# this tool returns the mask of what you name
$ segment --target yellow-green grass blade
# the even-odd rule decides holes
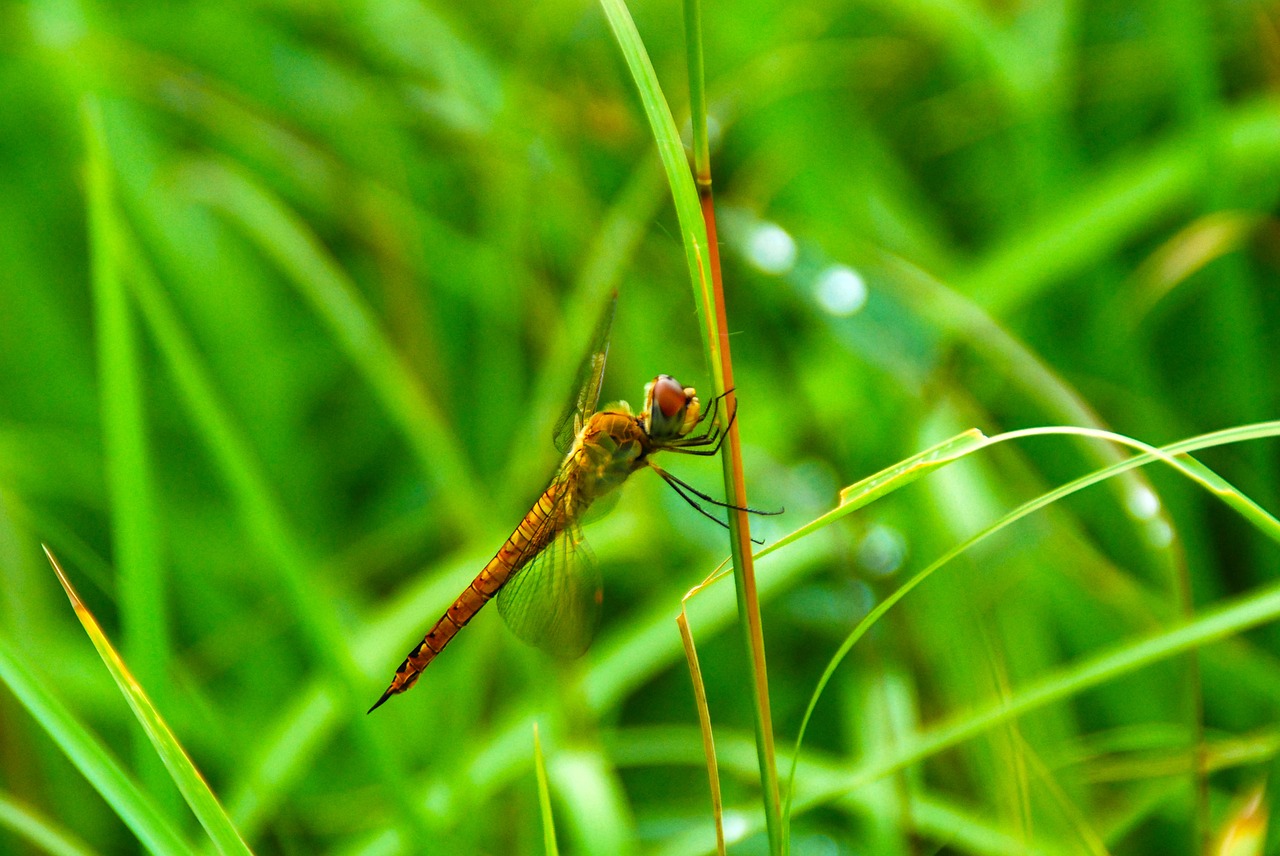
[[[686,602],[682,602],[677,621],[693,688],[703,746],[703,752],[709,783],[718,856],[725,856],[725,845],[722,795],[718,763],[704,681],[693,636],[688,622]]]
[[[67,595],[78,618],[107,668],[187,803],[221,854],[247,854],[251,853],[206,782],[180,743],[102,630],[96,619],[81,599],[52,552],[45,546],[46,555]]]
[[[1213,856],[1262,856],[1265,849],[1269,819],[1269,809],[1265,785],[1260,784],[1251,788],[1235,805],[1219,834],[1211,852]]]
[[[534,759],[538,789],[538,796],[543,828],[545,853],[549,856],[558,856],[558,848],[544,756],[542,749],[538,726],[536,721],[533,726],[534,750]]]
[[[164,814],[147,793],[142,791],[98,738],[46,688],[40,679],[27,668],[21,656],[4,635],[0,633],[0,678],[78,770],[111,807],[147,850],[159,856],[194,852],[178,830],[178,824]]]

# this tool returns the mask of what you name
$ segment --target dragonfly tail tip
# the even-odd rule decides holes
[[[387,701],[392,696],[392,691],[389,687],[372,707],[367,711],[367,715],[371,713]]]

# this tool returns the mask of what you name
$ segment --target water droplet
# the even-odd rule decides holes
[[[1131,515],[1140,520],[1151,520],[1160,510],[1161,504],[1159,499],[1151,489],[1144,486],[1139,486],[1130,491],[1127,498],[1127,506]]]
[[[748,239],[745,253],[750,262],[766,274],[780,275],[788,272],[794,265],[797,255],[797,248],[794,239],[781,227],[772,223],[761,223],[753,229]]]
[[[867,288],[862,276],[852,269],[844,265],[831,265],[820,274],[815,284],[815,297],[819,305],[831,314],[842,317],[854,314],[863,308],[867,299]]]

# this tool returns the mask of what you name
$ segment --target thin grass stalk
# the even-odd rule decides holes
[[[699,726],[702,739],[711,796],[718,856],[725,856],[726,850],[723,822],[723,800],[720,785],[718,763],[706,694],[695,643],[688,622],[687,601],[705,586],[719,578],[714,575],[686,594],[681,604],[681,610],[676,620],[679,629],[695,695],[695,702],[699,717]]]
[[[738,420],[733,418],[737,406],[716,225],[709,150],[702,44],[700,0],[685,0],[684,11],[688,57],[695,183],[706,232],[708,263],[715,311],[704,315],[715,318],[714,340],[718,342],[719,364],[712,366],[720,385],[717,393],[728,392],[720,420],[726,424],[727,437],[721,457],[726,495],[737,508],[727,514],[735,585],[744,644],[751,667],[758,761],[760,768],[765,815],[771,854],[784,853],[780,797],[768,687],[768,678],[749,527],[748,508],[739,439]]]

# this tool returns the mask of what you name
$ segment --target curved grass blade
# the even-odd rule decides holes
[[[175,784],[221,854],[251,854],[250,850],[241,838],[210,788],[162,717],[152,704],[79,596],[50,549],[45,545],[44,550],[82,625],[172,777]]]
[[[1025,429],[987,438],[967,432],[924,453],[859,483],[842,494],[842,506],[805,528],[809,532],[840,517],[846,503],[857,507],[912,481],[925,471],[921,467],[947,463],[995,443],[1023,437],[1050,434],[1073,434],[1096,437],[1139,448],[1143,453],[1070,482],[1020,506],[956,546],[894,591],[860,621],[831,659],[816,687],[799,728],[792,759],[783,814],[784,826],[789,824],[795,792],[795,776],[804,735],[819,698],[835,671],[856,642],[896,603],[945,564],[1014,522],[1066,496],[1134,468],[1160,459],[1219,497],[1273,540],[1280,540],[1280,522],[1195,459],[1175,457],[1196,449],[1271,436],[1280,436],[1280,421],[1215,432],[1158,449],[1127,437],[1093,429],[1065,428]],[[953,444],[957,444],[952,453],[944,453]]]
[[[21,655],[13,649],[5,636],[0,633],[0,677],[69,760],[111,807],[147,850],[157,855],[194,852],[173,823],[137,785],[97,737],[82,724],[24,665]]]
[[[544,757],[540,740],[538,724],[534,722],[533,727],[534,749],[534,757],[540,808],[543,826],[545,853],[549,856],[558,856],[558,849]]]
[[[1217,841],[1211,852],[1213,856],[1260,856],[1264,853],[1269,817],[1269,810],[1265,785],[1259,784],[1249,790],[1236,804],[1218,836]]]

